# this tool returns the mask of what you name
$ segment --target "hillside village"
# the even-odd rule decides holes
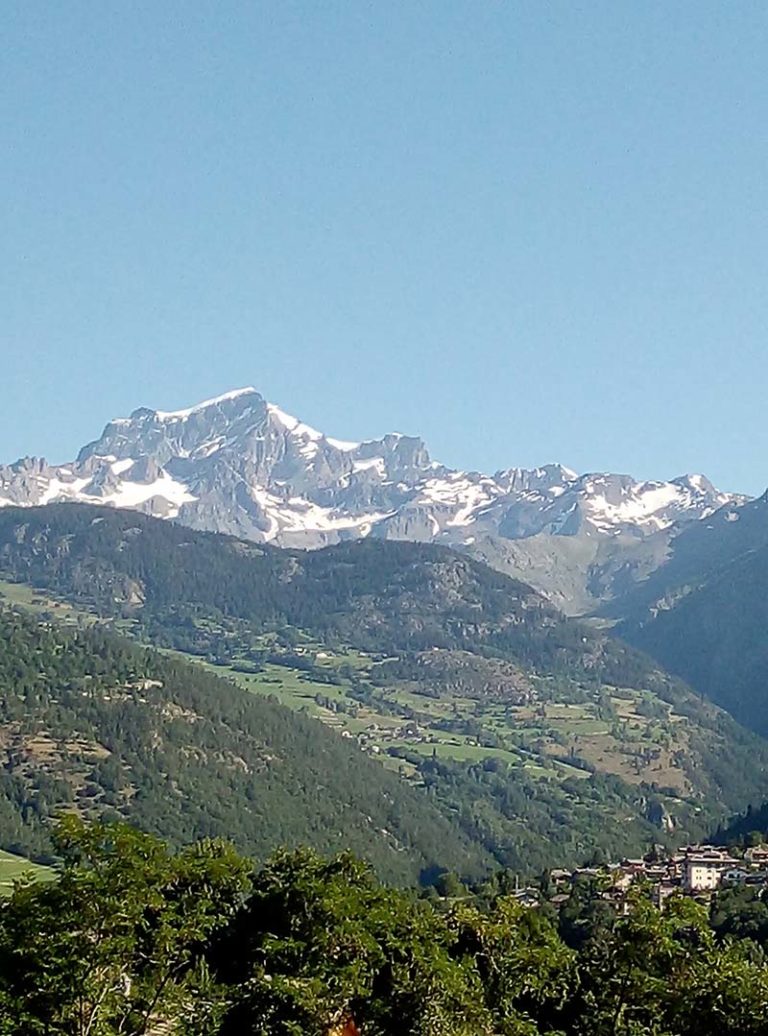
[[[630,858],[603,866],[551,870],[540,888],[531,886],[515,891],[516,898],[525,905],[537,906],[546,901],[557,909],[567,902],[574,886],[580,881],[593,879],[601,888],[601,898],[623,913],[628,910],[631,890],[641,888],[650,891],[653,902],[662,909],[669,896],[680,894],[707,903],[716,891],[737,886],[768,887],[768,845],[762,844],[741,850],[703,844],[683,847],[672,855],[659,845],[641,858]]]

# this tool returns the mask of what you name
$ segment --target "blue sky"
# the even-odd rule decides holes
[[[768,483],[764,390],[768,380],[768,8],[764,3],[460,0],[297,0],[11,3],[5,5],[0,104],[6,159],[0,166],[0,342],[3,361],[0,462],[28,453],[67,460],[111,418],[144,404],[170,410],[248,383],[331,435],[355,439],[396,430],[422,435],[440,461],[481,471],[558,460],[580,470],[611,469],[655,478],[702,470],[725,488],[760,493]]]

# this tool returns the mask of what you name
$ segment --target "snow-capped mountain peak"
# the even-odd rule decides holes
[[[245,396],[257,396],[261,398],[254,387],[246,387],[231,391],[201,402],[189,408],[171,412],[157,411],[136,411],[132,414],[132,418],[142,412],[146,412],[161,421],[185,421],[194,414],[207,411],[235,399],[240,399]]]
[[[581,475],[556,463],[533,469],[509,468],[492,475],[454,470],[432,461],[422,440],[398,433],[359,442],[329,437],[263,398],[254,387],[228,392],[185,409],[168,411],[141,408],[108,423],[100,437],[83,448],[74,463],[54,467],[33,458],[0,467],[0,505],[29,506],[67,500],[134,508],[194,526],[288,546],[316,547],[345,538],[371,535],[442,542],[462,546],[485,536],[515,541],[536,536],[645,536],[704,517],[723,505],[738,503],[740,499],[717,491],[703,475],[685,475],[668,482],[642,482],[625,475],[594,473]]]

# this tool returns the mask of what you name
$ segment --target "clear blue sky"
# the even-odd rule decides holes
[[[581,470],[610,469],[652,478],[702,470],[724,487],[758,493],[768,484],[765,393],[768,380],[768,5],[763,2],[577,0],[293,0],[32,3],[12,0],[4,6],[1,112],[4,160],[0,165],[0,348],[3,354],[0,461],[29,452],[62,462],[114,417],[141,405],[172,409],[247,383],[331,435],[357,439],[394,429],[423,435],[438,460],[481,471],[558,460]]]

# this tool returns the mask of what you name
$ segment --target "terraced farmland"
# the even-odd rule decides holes
[[[464,762],[480,762],[495,758],[539,778],[548,780],[583,779],[596,772],[616,775],[630,784],[653,783],[673,794],[688,795],[689,784],[683,763],[685,732],[674,709],[646,691],[606,687],[599,690],[563,685],[552,679],[527,676],[526,702],[509,702],[501,689],[488,694],[442,696],[429,682],[388,682],[383,676],[393,660],[374,659],[357,652],[334,653],[309,643],[302,648],[312,663],[310,672],[270,662],[259,672],[242,672],[236,667],[195,660],[221,675],[227,675],[251,693],[273,696],[292,709],[306,712],[358,742],[363,750],[379,756],[382,762],[408,776],[414,776],[416,758],[427,756]],[[563,695],[579,700],[561,701]]]

